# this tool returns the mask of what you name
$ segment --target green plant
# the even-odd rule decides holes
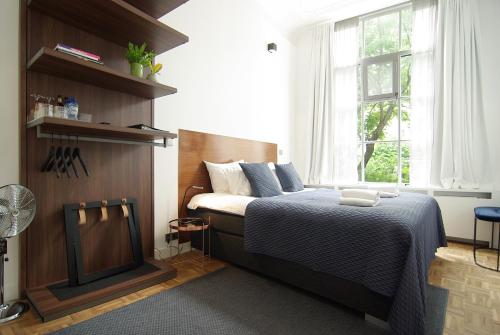
[[[134,63],[144,65],[142,66],[147,66],[151,63],[155,56],[155,53],[152,51],[146,51],[146,43],[144,43],[140,46],[134,44],[129,41],[127,50],[125,56],[131,65]]]
[[[148,66],[150,70],[150,76],[157,74],[162,70],[163,65],[161,63],[153,64],[151,60],[148,65]]]

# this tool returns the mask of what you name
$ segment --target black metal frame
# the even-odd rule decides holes
[[[139,220],[138,217],[137,200],[127,198],[127,206],[129,213],[128,222],[133,259],[132,263],[122,266],[98,272],[87,274],[84,271],[83,259],[81,247],[80,233],[78,219],[78,211],[80,208],[80,204],[64,204],[64,212],[66,232],[67,259],[68,267],[68,282],[69,286],[76,286],[91,282],[102,278],[111,276],[140,266],[144,264]],[[99,201],[86,203],[85,209],[94,209],[101,208],[103,202]],[[122,206],[122,199],[108,201],[106,207]]]
[[[497,248],[493,248],[494,239],[494,233],[495,223],[497,222],[491,221],[491,242],[490,246],[477,246],[476,240],[477,230],[477,221],[478,221],[477,217],[475,217],[474,224],[474,228],[473,251],[473,255],[475,264],[478,266],[486,269],[495,271],[500,272],[499,270],[500,266],[500,228],[499,231],[499,235],[498,246]],[[476,250],[480,250],[481,249],[485,249],[497,251],[497,264],[496,269],[479,264],[476,259]]]

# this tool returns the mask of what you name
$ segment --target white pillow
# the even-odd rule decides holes
[[[238,195],[250,196],[252,192],[251,191],[251,186],[248,180],[240,166],[238,166],[229,168],[225,170],[226,176],[229,186],[229,191],[231,194]]]
[[[270,162],[269,161],[268,165],[272,172],[276,180],[280,190],[281,191],[283,192],[283,189],[279,179],[277,175],[276,170],[274,163]]]
[[[234,169],[237,167],[241,169],[239,165],[240,162],[244,162],[241,159],[240,161],[228,163],[213,163],[206,161],[204,161],[208,171],[210,178],[213,192],[218,193],[230,193],[229,184],[227,178],[227,169]]]

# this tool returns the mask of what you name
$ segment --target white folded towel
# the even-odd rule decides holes
[[[375,200],[371,200],[358,198],[354,198],[340,197],[340,205],[345,205],[363,207],[372,207],[377,206],[380,200],[380,199]]]
[[[394,198],[399,196],[399,191],[395,192],[391,192],[381,191],[378,193],[380,193],[380,197],[383,198]]]
[[[382,198],[391,198],[398,197],[399,195],[399,188],[398,190],[397,186],[388,186],[386,187],[382,187],[372,188],[375,190],[379,191],[381,199]]]
[[[375,190],[365,189],[345,189],[341,191],[341,197],[346,198],[354,198],[368,200],[375,201],[379,201],[380,197],[380,195],[379,191]]]

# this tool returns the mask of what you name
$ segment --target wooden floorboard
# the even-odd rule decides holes
[[[445,335],[473,334],[483,335],[500,334],[500,274],[495,272],[480,268],[474,265],[471,246],[455,243],[450,243],[448,248],[440,248],[429,272],[429,282],[434,285],[449,289],[449,298],[445,322]],[[176,278],[148,288],[108,302],[50,322],[42,323],[31,310],[23,318],[0,327],[0,335],[39,334],[45,334],[78,323],[169,289],[224,267],[225,263],[214,259],[202,261],[200,253],[190,252],[169,259],[168,263],[177,268],[178,274]],[[480,260],[491,265],[496,265],[496,254],[488,251],[480,251]]]

